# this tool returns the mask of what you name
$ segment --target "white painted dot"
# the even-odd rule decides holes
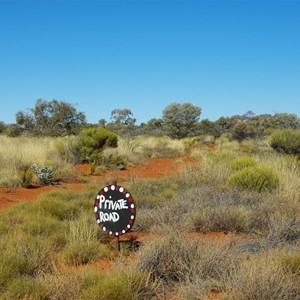
[[[129,192],[128,194],[127,192],[126,197],[129,198],[130,196]]]
[[[123,187],[120,187],[119,190],[121,193],[125,190],[124,189]]]
[[[134,218],[133,214],[131,217],[132,221]]]
[[[112,185],[111,188],[111,190],[115,190],[115,185]]]
[[[129,225],[127,225],[128,230],[131,226]]]
[[[96,212],[98,211],[98,207],[96,205],[94,208],[95,213]]]
[[[97,197],[95,197],[99,200],[100,199],[100,195],[97,195]]]
[[[131,208],[134,208],[134,204],[131,204]]]
[[[122,230],[123,235],[126,231],[124,230]]]
[[[98,218],[97,223],[100,224],[100,220]]]
[[[117,231],[115,234],[117,237],[119,235]]]
[[[110,231],[109,234],[112,235],[112,231]]]
[[[106,193],[108,191],[108,187],[105,187],[104,190]]]
[[[106,227],[103,227],[103,231],[106,231]]]

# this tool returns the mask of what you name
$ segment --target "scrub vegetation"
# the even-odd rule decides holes
[[[8,299],[121,299],[160,299],[170,294],[179,299],[210,299],[213,293],[218,294],[221,299],[279,299],[298,299],[300,295],[300,267],[299,263],[300,229],[300,211],[299,207],[300,171],[298,159],[275,152],[270,146],[266,151],[264,143],[261,147],[252,145],[253,150],[246,155],[241,144],[237,150],[233,141],[233,151],[229,150],[231,141],[227,141],[226,150],[218,142],[212,150],[204,144],[183,140],[175,143],[177,151],[189,149],[187,145],[193,145],[192,163],[170,177],[157,179],[143,179],[131,178],[126,183],[126,187],[134,196],[138,209],[138,214],[132,235],[147,232],[156,236],[141,244],[133,260],[132,248],[123,247],[120,257],[116,261],[114,246],[101,231],[95,221],[92,208],[95,196],[100,188],[94,184],[89,184],[82,192],[54,191],[43,195],[38,200],[11,207],[1,212],[0,225],[0,277],[1,295]],[[128,155],[142,155],[141,148],[149,143],[137,139],[132,151],[126,150]],[[241,178],[241,172],[254,177],[242,185],[235,185],[232,178]],[[225,233],[226,239],[204,237],[217,232]],[[166,138],[164,145],[173,145]],[[109,265],[101,268],[101,261]],[[270,188],[260,188],[265,185]]]
[[[164,299],[168,298],[181,299],[300,299],[300,166],[297,142],[297,118],[293,115],[281,114],[276,117],[247,115],[221,119],[215,122],[201,122],[197,120],[201,111],[191,105],[179,106],[173,103],[165,111],[163,122],[157,119],[137,128],[130,110],[115,110],[110,123],[100,120],[101,125],[84,127],[84,117],[72,110],[77,118],[69,129],[67,122],[61,132],[71,131],[77,135],[59,136],[36,136],[37,132],[48,132],[46,126],[39,128],[38,110],[32,110],[30,115],[19,113],[22,135],[16,137],[0,136],[0,186],[10,191],[19,186],[38,188],[41,184],[31,164],[41,167],[51,167],[53,180],[57,183],[66,180],[85,180],[84,188],[79,191],[56,189],[43,194],[36,200],[15,205],[0,211],[0,299]],[[114,240],[106,236],[96,222],[93,209],[95,197],[101,187],[76,172],[76,166],[85,162],[91,165],[91,173],[100,175],[110,168],[118,170],[140,164],[149,159],[170,157],[189,162],[170,176],[154,179],[131,176],[123,180],[122,184],[133,196],[137,209],[136,221],[126,242],[122,242],[120,256],[116,257]],[[178,114],[193,111],[193,124],[181,131],[172,132],[172,111],[176,107]],[[39,105],[49,107],[40,100]],[[147,135],[151,131],[156,134]]]

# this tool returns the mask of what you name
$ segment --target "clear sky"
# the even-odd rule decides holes
[[[109,120],[111,111],[117,108],[130,108],[139,123],[161,117],[163,109],[172,102],[190,102],[202,108],[201,119],[215,120],[221,116],[230,116],[251,110],[257,114],[286,112],[300,114],[300,0],[264,1],[245,0],[235,1],[216,0],[204,1],[141,0],[137,1],[73,1],[69,0],[29,1],[0,0],[0,120],[9,123],[15,122],[15,112],[33,107],[37,99],[65,101],[76,105],[77,110],[85,113],[89,122],[95,123],[102,118]]]

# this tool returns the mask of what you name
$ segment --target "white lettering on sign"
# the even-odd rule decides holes
[[[99,204],[100,209],[106,209],[115,210],[128,209],[127,202],[127,200],[123,199],[115,200],[117,201],[110,200],[105,198],[104,195],[100,195],[100,199]]]
[[[118,221],[120,217],[119,218],[119,214],[115,212],[109,213],[100,212],[99,214],[99,218],[101,223],[109,221],[116,222]]]
[[[102,209],[107,209],[116,211],[117,210],[128,209],[127,202],[128,201],[124,199],[120,199],[115,201],[108,199],[106,199],[104,195],[100,195],[99,202],[99,208]],[[101,223],[109,221],[114,222],[115,222],[119,221],[120,217],[118,213],[116,212],[105,213],[101,211],[100,211],[99,216],[100,221]]]

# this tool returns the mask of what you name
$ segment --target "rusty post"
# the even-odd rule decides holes
[[[118,235],[116,238],[116,253],[117,259],[119,257],[120,251],[120,240]]]

